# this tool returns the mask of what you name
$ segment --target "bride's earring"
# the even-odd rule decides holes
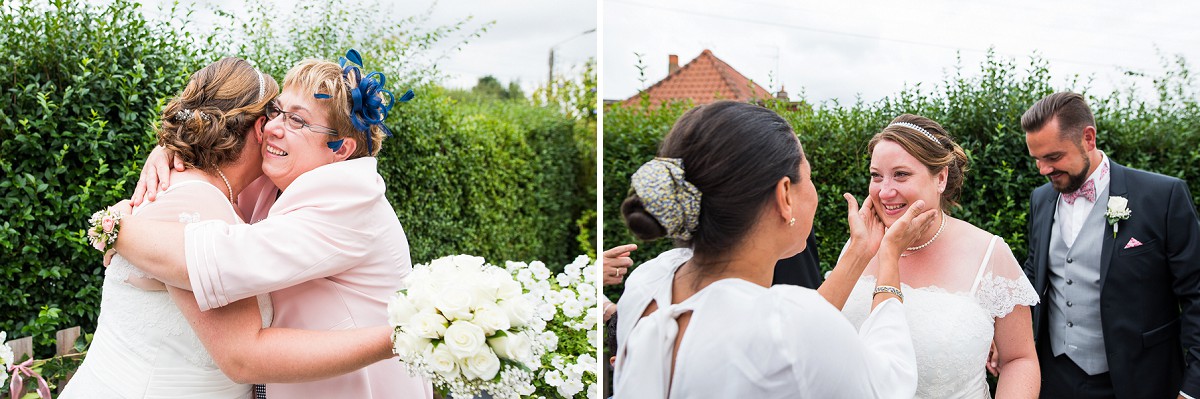
[[[794,226],[796,219],[793,217],[789,220],[788,225],[790,226]]]

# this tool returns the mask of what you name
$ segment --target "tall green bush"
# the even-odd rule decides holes
[[[961,66],[940,85],[929,88],[915,86],[879,101],[844,106],[835,102],[814,107],[772,101],[764,105],[780,113],[792,125],[810,158],[820,201],[814,225],[818,235],[823,270],[830,269],[848,236],[842,192],[852,193],[862,201],[869,187],[867,141],[894,117],[907,112],[938,120],[969,154],[971,171],[966,175],[960,208],[949,210],[952,214],[1004,238],[1020,261],[1025,259],[1028,200],[1031,191],[1047,181],[1037,173],[1028,154],[1019,120],[1024,111],[1039,99],[1055,91],[1074,90],[1085,93],[1096,115],[1100,148],[1124,165],[1179,177],[1189,182],[1194,200],[1200,193],[1200,126],[1195,83],[1182,59],[1171,60],[1166,76],[1155,80],[1156,99],[1142,99],[1129,89],[1097,97],[1072,80],[1063,87],[1053,86],[1045,61],[1033,57],[1023,71],[1015,61],[989,55],[976,73],[964,73]],[[605,111],[604,158],[604,245],[608,247],[636,241],[624,226],[618,207],[629,191],[629,177],[643,163],[652,158],[672,123],[691,106],[685,102],[651,110],[643,107],[611,107]],[[636,264],[650,259],[673,245],[663,241],[643,244],[633,255]]]
[[[91,248],[80,233],[91,213],[128,195],[152,140],[151,121],[156,119],[163,99],[175,93],[191,72],[207,61],[188,37],[171,34],[171,27],[145,20],[128,1],[120,0],[103,7],[68,1],[39,6],[23,3],[0,5],[0,47],[6,49],[0,67],[0,96],[0,172],[5,177],[0,183],[0,277],[6,293],[0,297],[0,328],[14,335],[34,335],[39,349],[48,350],[58,327],[94,324],[103,274],[101,254]]]

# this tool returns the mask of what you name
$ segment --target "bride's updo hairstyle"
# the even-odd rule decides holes
[[[246,131],[252,128],[259,117],[265,116],[266,105],[279,94],[279,86],[272,77],[258,71],[246,61],[238,58],[223,58],[192,74],[187,85],[181,93],[164,107],[157,133],[158,143],[178,156],[188,167],[212,172],[214,167],[236,161],[246,143]]]
[[[730,101],[720,101],[692,108],[680,117],[662,142],[656,159],[646,163],[634,176],[633,190],[622,204],[621,209],[626,225],[637,238],[647,240],[669,237],[710,259],[732,248],[744,239],[770,199],[779,179],[786,176],[793,182],[799,181],[799,168],[803,156],[791,127],[777,113],[757,105]],[[661,195],[665,189],[671,195]]]
[[[868,153],[872,153],[876,145],[883,140],[895,142],[926,166],[931,174],[935,174],[945,167],[948,172],[946,187],[940,197],[941,207],[943,211],[952,206],[958,206],[957,201],[961,191],[965,174],[969,170],[967,157],[964,151],[945,130],[940,124],[928,118],[909,114],[904,114],[897,117],[886,127],[871,139],[868,146]]]

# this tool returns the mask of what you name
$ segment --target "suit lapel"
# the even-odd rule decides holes
[[[1058,194],[1053,188],[1047,185],[1048,190],[1044,190],[1042,197],[1035,200],[1040,203],[1039,215],[1035,215],[1036,219],[1039,241],[1037,249],[1039,253],[1038,259],[1036,279],[1035,284],[1037,284],[1036,289],[1040,290],[1039,295],[1044,295],[1049,286],[1047,277],[1048,269],[1049,248],[1051,236],[1051,229],[1054,224],[1055,219]]]
[[[1100,280],[1100,288],[1102,293],[1105,284],[1108,271],[1114,255],[1113,247],[1116,240],[1113,233],[1113,227],[1106,219],[1102,246]],[[1123,196],[1127,193],[1126,174],[1125,175],[1126,168],[1114,162],[1110,158],[1110,171],[1111,175],[1110,180],[1109,196],[1110,200],[1113,196]],[[1103,204],[1095,204],[1099,207]],[[1107,204],[1102,205],[1107,208]]]

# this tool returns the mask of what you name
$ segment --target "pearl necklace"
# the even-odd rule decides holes
[[[900,256],[905,257],[909,255],[913,252],[920,250],[928,246],[934,242],[938,237],[943,230],[945,226],[946,216],[943,211],[940,226],[931,239],[925,243],[921,245],[913,247],[908,247],[904,250],[911,253],[903,253]]]
[[[232,188],[225,175],[218,169],[216,169],[217,172],[222,179],[225,184],[226,184],[228,191],[229,199],[230,203],[234,203],[233,194]]]

